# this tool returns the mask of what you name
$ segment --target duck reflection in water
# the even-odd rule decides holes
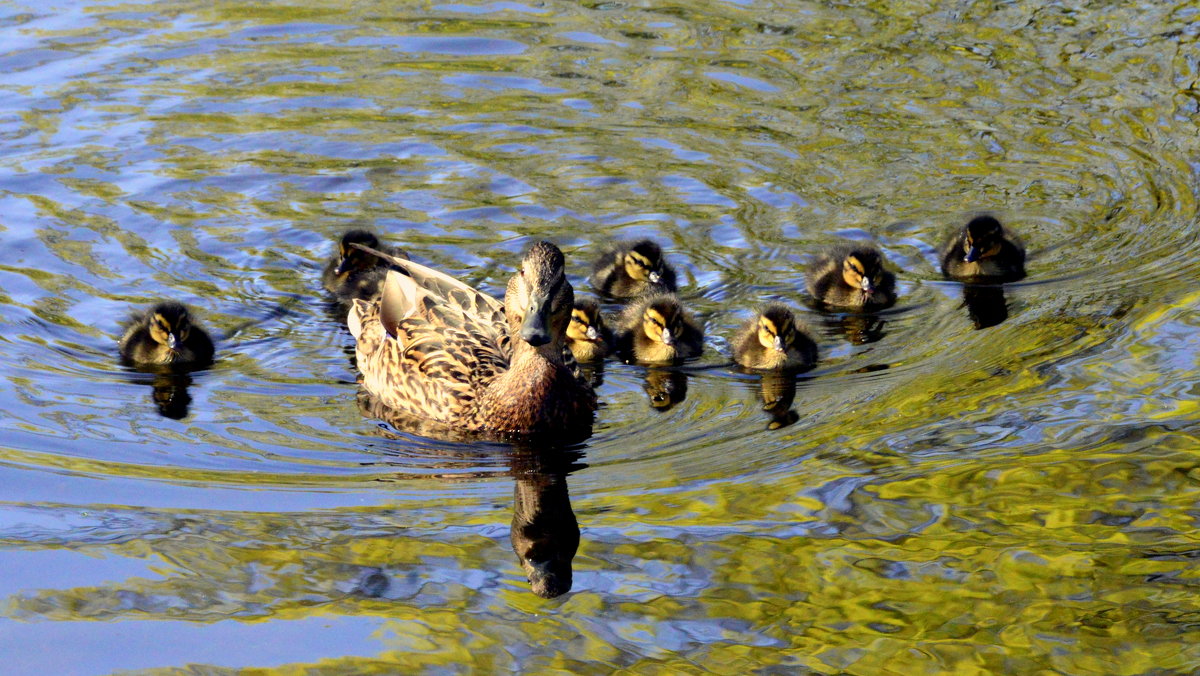
[[[580,529],[570,504],[566,476],[570,469],[570,456],[561,449],[515,449],[511,471],[515,480],[513,517],[511,523],[510,538],[513,550],[530,583],[532,591],[543,598],[554,598],[571,590],[573,582],[573,559],[580,543]]]
[[[513,512],[510,535],[512,547],[534,593],[545,598],[554,598],[571,590],[573,578],[572,563],[580,542],[580,528],[570,505],[566,475],[585,466],[580,461],[582,452],[542,438],[526,437],[505,439],[513,445],[508,459],[510,474],[515,479]],[[429,437],[467,443],[487,439],[478,433],[455,432],[443,426],[433,427],[387,407],[361,388],[356,400],[363,416],[384,421],[394,429]],[[477,468],[480,464],[479,451],[473,447],[450,447],[445,450],[448,460],[437,464],[439,468]],[[401,435],[380,428],[379,435],[401,441]],[[426,447],[421,454],[426,455],[434,450]],[[460,478],[467,475],[455,473]]]
[[[185,373],[162,373],[155,376],[151,384],[153,389],[153,399],[160,415],[173,420],[181,420],[188,415],[191,399],[188,389],[192,382],[191,376]]]
[[[839,315],[828,315],[822,318],[822,323],[829,333],[840,336],[853,345],[863,345],[879,341],[887,334],[884,329],[886,322],[876,313],[851,313]]]
[[[763,403],[762,408],[769,418],[767,429],[774,430],[789,426],[798,421],[799,415],[792,407],[797,389],[796,377],[794,372],[771,372],[762,374],[760,380],[760,392]]]
[[[686,399],[688,387],[687,375],[679,371],[668,369],[651,367],[647,369],[643,384],[643,388],[649,399],[651,407],[660,412],[666,412]]]
[[[963,287],[963,305],[967,308],[968,314],[976,330],[984,329],[998,325],[1008,319],[1008,308],[1003,288],[999,286],[984,286],[968,284]]]

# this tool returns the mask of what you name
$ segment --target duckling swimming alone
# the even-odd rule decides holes
[[[214,346],[207,333],[193,323],[186,306],[172,301],[160,302],[144,313],[134,315],[130,320],[118,345],[122,361],[128,365],[142,365],[205,366],[211,363],[214,355]]]
[[[634,242],[619,243],[606,250],[595,263],[590,282],[602,294],[618,298],[628,298],[676,291],[676,275],[673,269],[665,262],[661,248],[652,240],[641,240]]]
[[[381,283],[389,266],[385,260],[352,246],[356,243],[394,255],[407,260],[407,254],[398,248],[381,246],[379,239],[375,234],[366,230],[356,229],[346,232],[340,239],[337,251],[327,264],[322,275],[323,286],[337,297],[340,302],[349,304],[354,298],[368,300],[378,295]]]
[[[567,343],[576,361],[580,363],[588,363],[603,360],[613,347],[613,335],[611,330],[605,325],[601,316],[599,303],[591,299],[581,299],[575,301],[570,324],[567,330]]]
[[[942,270],[947,277],[959,279],[1004,282],[1019,280],[1025,276],[1025,251],[1023,245],[992,216],[985,215],[974,218],[960,231],[956,232],[943,248],[942,259]]]
[[[769,370],[794,370],[811,368],[817,360],[817,346],[803,325],[798,322],[790,309],[781,304],[769,304],[756,317],[745,324],[733,340],[733,355],[736,362],[746,368]]]
[[[624,359],[640,362],[655,363],[673,363],[699,355],[703,347],[703,331],[699,324],[685,312],[677,296],[673,294],[660,294],[644,298],[626,308],[621,316],[617,333],[617,345]]]
[[[807,289],[817,301],[828,305],[866,310],[882,309],[892,305],[896,299],[894,275],[883,268],[883,255],[875,246],[855,243],[840,245],[821,255],[813,262],[806,274]]]

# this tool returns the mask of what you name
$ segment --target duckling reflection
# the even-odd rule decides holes
[[[979,330],[995,326],[1005,321],[1008,317],[1008,310],[1005,296],[1002,286],[978,286],[967,284],[963,289],[963,305],[967,308],[968,314],[975,329]]]
[[[659,368],[648,368],[645,374],[643,388],[649,399],[651,407],[660,412],[666,412],[686,399],[688,386],[687,374],[679,371]]]
[[[884,328],[887,322],[878,315],[873,313],[829,315],[822,318],[822,323],[831,333],[842,336],[850,343],[854,345],[863,345],[876,342],[883,338],[886,334]]]
[[[153,391],[152,397],[160,415],[173,420],[181,420],[187,416],[191,399],[188,389],[192,382],[191,376],[185,373],[161,373],[156,375],[151,383]]]
[[[767,429],[774,430],[789,426],[798,421],[799,415],[792,407],[797,389],[795,373],[783,372],[768,372],[761,375],[760,384],[760,391],[763,403],[762,409],[767,415],[769,419]]]
[[[544,598],[554,598],[571,590],[573,582],[573,560],[580,542],[580,529],[570,504],[566,476],[572,467],[562,461],[564,449],[549,449],[545,451],[515,451],[511,471],[515,479],[513,516],[510,533],[511,544],[535,594]]]

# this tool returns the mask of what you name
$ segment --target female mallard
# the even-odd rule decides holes
[[[525,434],[590,430],[597,400],[590,386],[576,377],[565,342],[573,305],[573,290],[564,273],[562,251],[548,242],[537,242],[525,256],[518,271],[508,283],[504,304],[438,271],[376,251],[370,252],[390,262],[379,300],[354,300],[346,322],[357,343],[357,362],[365,389],[394,411],[467,431]]]
[[[620,319],[617,334],[618,348],[625,360],[649,363],[673,363],[699,355],[703,346],[703,331],[699,324],[685,312],[677,296],[673,294],[661,294],[644,298],[626,308]]]
[[[128,323],[118,345],[120,356],[126,365],[141,366],[203,367],[211,364],[214,354],[214,345],[208,335],[193,322],[186,307],[178,302],[166,301],[157,304],[147,311],[133,316]]]
[[[322,276],[323,287],[336,296],[338,300],[346,305],[356,298],[366,300],[373,298],[379,293],[379,286],[386,274],[388,263],[384,260],[354,246],[358,244],[403,258],[408,258],[402,249],[381,246],[379,239],[375,234],[366,230],[356,229],[346,232],[339,241],[337,252],[331,258],[324,269]]]
[[[973,219],[960,231],[956,232],[943,248],[942,259],[942,269],[945,276],[958,279],[1002,282],[1017,281],[1025,276],[1025,249],[1013,234],[1007,231],[995,217],[984,215]]]
[[[580,363],[588,363],[603,360],[612,348],[613,342],[613,334],[605,324],[600,313],[600,304],[592,299],[582,299],[575,302],[567,332],[567,343],[576,361]]]
[[[795,370],[811,368],[817,360],[817,346],[803,325],[798,322],[790,309],[781,304],[769,304],[756,317],[745,324],[733,340],[733,355],[736,362],[746,368],[768,370]]]
[[[863,244],[846,244],[834,248],[818,257],[809,268],[806,277],[808,291],[819,302],[827,305],[866,310],[884,309],[896,301],[895,276],[883,268],[883,254],[874,246]]]
[[[676,276],[674,270],[665,262],[661,248],[651,240],[641,240],[634,242],[624,242],[616,244],[605,251],[594,265],[591,283],[601,293],[614,298],[630,298],[645,295],[676,291]]]

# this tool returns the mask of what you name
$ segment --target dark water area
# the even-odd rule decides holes
[[[441,672],[714,673],[1184,673],[1200,669],[1195,573],[1200,491],[1200,233],[1196,209],[1200,170],[1200,8],[1188,3],[818,3],[814,2],[329,4],[14,2],[0,7],[0,450],[0,645],[5,673],[391,673]],[[360,398],[351,337],[321,289],[320,273],[342,231],[369,226],[422,262],[498,296],[530,243],[547,238],[562,247],[576,294],[589,294],[590,263],[614,240],[653,237],[679,272],[682,298],[707,328],[703,357],[676,369],[607,362],[594,376],[601,404],[591,438],[563,449],[438,440],[389,425]],[[126,316],[162,297],[186,302],[218,341],[216,364],[181,377],[141,373],[120,365],[115,348]],[[847,238],[878,244],[898,278],[898,303],[871,315],[821,312],[804,293],[803,271],[816,253]],[[728,341],[758,305],[782,300],[814,329],[822,360],[802,377],[782,379],[732,367]],[[1025,280],[977,288],[942,279],[936,252],[952,229],[987,210],[1019,232],[1030,252]]]

